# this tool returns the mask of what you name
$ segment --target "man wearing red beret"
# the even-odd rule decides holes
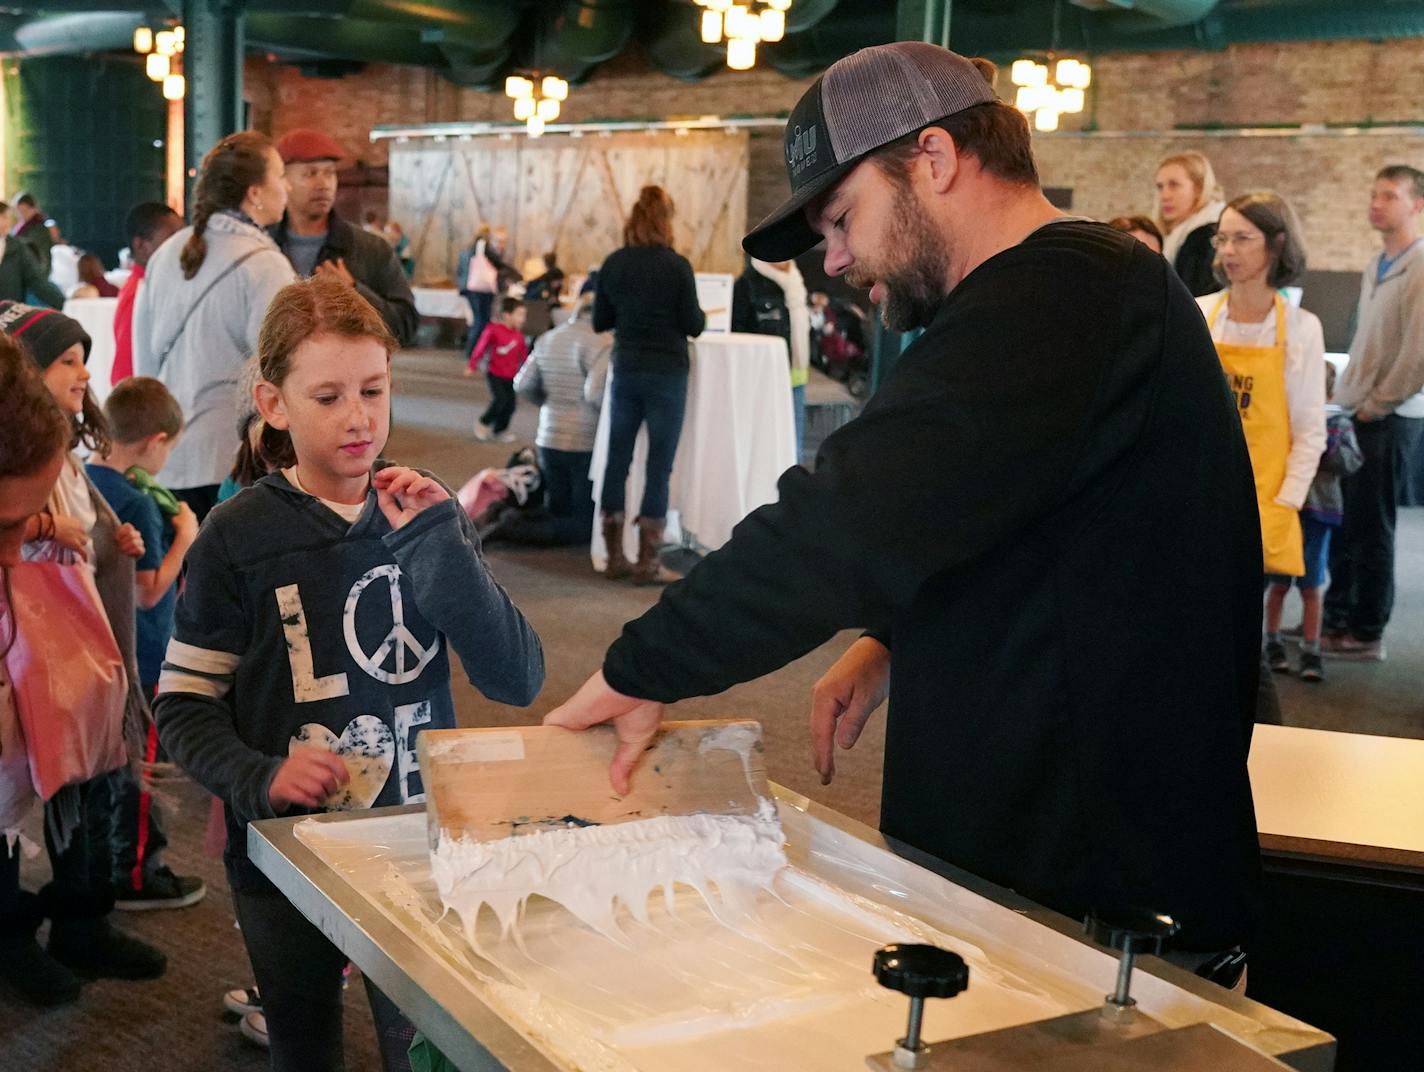
[[[352,286],[376,309],[401,345],[408,345],[414,338],[418,322],[412,291],[393,249],[384,238],[353,226],[334,212],[338,165],[345,155],[341,147],[325,133],[310,129],[298,129],[287,132],[275,144],[284,162],[290,192],[285,217],[272,230],[273,237],[300,276],[330,275]]]

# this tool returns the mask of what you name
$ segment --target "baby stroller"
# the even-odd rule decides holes
[[[855,306],[833,299],[824,311],[824,319],[819,332],[813,332],[812,360],[826,375],[845,384],[852,397],[858,399],[865,398],[869,391],[870,361],[868,353],[869,326],[865,314]]]

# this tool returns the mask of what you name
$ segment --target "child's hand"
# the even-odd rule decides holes
[[[126,523],[119,527],[116,533],[116,540],[119,550],[125,555],[132,558],[140,558],[144,554],[145,548],[142,536],[132,524]]]
[[[274,811],[281,813],[293,807],[319,808],[342,786],[349,782],[349,773],[343,760],[336,754],[323,748],[306,746],[295,748],[279,768],[268,789],[269,801]]]
[[[178,512],[172,519],[175,536],[174,542],[186,546],[191,546],[198,534],[199,524],[195,514],[187,503],[180,502],[178,506]]]
[[[468,378],[475,377],[475,372],[474,367],[466,366],[463,372],[463,375]]]
[[[435,480],[408,468],[392,466],[374,473],[372,483],[377,492],[379,506],[394,530],[398,530],[424,510],[450,498],[449,493]]]
[[[81,560],[87,558],[88,532],[80,521],[70,516],[57,514],[52,516],[53,528],[53,540],[65,548],[77,554]]]

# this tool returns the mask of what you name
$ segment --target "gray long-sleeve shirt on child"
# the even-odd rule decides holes
[[[246,857],[245,823],[275,815],[268,796],[271,781],[293,744],[321,744],[344,756],[352,779],[328,808],[359,809],[424,799],[414,740],[422,729],[455,726],[446,640],[455,646],[470,682],[491,700],[522,706],[532,702],[543,682],[543,652],[536,633],[488,572],[472,526],[453,498],[427,509],[394,532],[371,492],[360,516],[352,525],[277,472],[212,511],[187,557],[173,636],[163,668],[156,711],[161,739],[176,763],[228,805],[228,868],[236,888],[263,888],[265,880]]]

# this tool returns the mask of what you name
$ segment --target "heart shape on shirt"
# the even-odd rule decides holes
[[[329,811],[365,809],[371,807],[377,799],[388,778],[395,759],[395,737],[389,726],[375,715],[361,715],[352,720],[339,737],[328,727],[315,723],[303,724],[289,742],[289,754],[299,747],[320,747],[337,754],[344,761],[350,780],[325,801],[324,808]]]

